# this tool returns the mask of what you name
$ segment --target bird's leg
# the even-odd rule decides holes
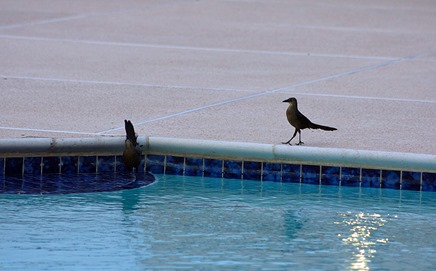
[[[295,129],[295,131],[291,139],[290,139],[286,142],[282,142],[282,144],[286,144],[293,145],[289,143],[291,142],[290,141],[295,137],[297,133],[297,129]]]
[[[295,145],[302,145],[305,143],[301,141],[301,132],[299,129],[298,133],[299,131],[299,142]]]

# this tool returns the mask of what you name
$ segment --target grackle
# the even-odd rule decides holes
[[[333,131],[338,129],[334,128],[313,123],[298,110],[296,98],[292,97],[282,102],[290,103],[286,111],[287,120],[294,128],[295,126],[295,131],[291,139],[286,142],[282,142],[283,144],[287,144],[291,145],[290,142],[296,135],[298,131],[299,134],[299,141],[296,145],[305,144],[301,140],[301,130],[306,128],[313,129],[320,129],[328,131]]]
[[[130,120],[125,120],[125,127],[126,133],[125,148],[123,154],[123,158],[124,164],[126,169],[130,171],[134,168],[136,169],[137,172],[140,162],[141,158],[140,160],[141,153],[140,146],[138,146],[137,140],[137,136],[134,130],[134,127]]]

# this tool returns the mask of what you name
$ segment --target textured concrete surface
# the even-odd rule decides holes
[[[131,119],[136,125],[137,132],[144,135],[270,143],[278,143],[289,139],[293,132],[285,117],[286,104],[280,101],[292,96],[298,98],[300,111],[315,123],[337,127],[338,131],[303,130],[302,139],[308,146],[408,152],[436,154],[436,2],[431,0],[405,1],[384,0],[353,2],[343,0],[319,1],[170,0],[148,1],[49,1],[43,0],[29,1],[11,0],[0,2],[0,91],[1,95],[0,120],[0,138],[41,137],[78,137],[124,135],[123,119]]]

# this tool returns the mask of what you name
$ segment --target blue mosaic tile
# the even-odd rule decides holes
[[[270,181],[281,182],[281,177],[282,165],[279,163],[275,163],[265,162],[263,165],[263,176],[262,180],[265,181]]]
[[[4,168],[5,160],[4,158],[0,158],[0,175],[3,175],[4,173]]]
[[[299,183],[301,182],[301,166],[298,164],[282,164],[282,182],[286,182]]]
[[[115,171],[118,173],[123,173],[124,171],[124,165],[123,156],[121,155],[117,155],[115,158]]]
[[[369,187],[380,188],[381,186],[380,174],[380,170],[378,169],[362,169],[361,186],[364,187]]]
[[[113,165],[108,168],[104,169],[105,171],[101,171],[100,170],[97,172],[113,172],[112,170],[113,168],[116,172],[121,173],[125,172],[124,164],[124,160],[122,155],[119,155],[114,157],[114,163],[112,160]],[[140,163],[137,169],[136,170],[137,173],[144,173],[145,157],[146,156],[142,155],[140,157]],[[110,170],[108,171],[105,170]]]
[[[322,166],[321,184],[326,185],[332,185],[339,186],[340,182],[340,167],[332,166]]]
[[[163,155],[147,155],[146,158],[145,162],[146,166],[146,171],[156,174],[163,174],[164,172],[165,164],[164,166],[165,160],[165,156]]]
[[[341,186],[349,186],[356,187],[360,186],[360,168],[357,168],[343,167],[341,173]]]
[[[302,183],[313,184],[320,184],[320,166],[316,165],[303,165],[302,168]]]
[[[233,179],[241,179],[242,177],[242,161],[238,161],[226,160],[224,162],[223,176],[224,178]]]
[[[19,158],[6,158],[5,161],[5,175],[22,175],[23,173],[23,158],[21,157]]]
[[[207,177],[222,178],[223,174],[222,164],[223,162],[222,160],[214,159],[204,159],[204,176]]]
[[[424,172],[422,174],[422,191],[436,191],[436,173],[432,173]]]
[[[382,170],[382,182],[381,187],[384,188],[400,189],[400,171],[390,170]]]
[[[137,170],[137,173],[145,173],[145,156],[143,155],[141,155],[141,158],[140,163]]]
[[[115,172],[116,166],[116,157],[114,156],[98,156],[97,171],[98,173],[107,172]]]
[[[402,175],[401,189],[408,190],[420,191],[421,189],[421,173],[419,172],[414,172],[404,171],[403,170]]]
[[[201,158],[191,158],[187,157],[185,160],[185,175],[188,176],[203,176],[203,159]]]
[[[34,175],[31,177],[27,176],[23,176],[22,186],[22,190],[24,193],[28,193],[28,191],[37,191],[41,189],[44,179],[46,179],[46,177],[42,175],[36,176],[38,175]]]
[[[61,157],[61,172],[65,174],[74,174],[78,173],[78,157],[76,156],[63,156],[65,157]]]
[[[79,159],[79,173],[96,173],[96,156],[80,156]]]
[[[52,173],[60,173],[60,157],[43,157],[43,174]]]
[[[49,194],[53,193],[59,189],[61,184],[60,180],[59,180],[56,178],[44,178],[41,182],[41,193],[45,194]]]
[[[167,156],[166,159],[166,165],[165,172],[166,174],[177,175],[183,175],[184,171],[184,157],[172,156]]]
[[[261,171],[262,169],[262,162],[252,161],[244,161],[244,166],[243,164],[244,171]]]
[[[245,161],[244,160],[243,167],[243,179],[246,180],[261,180],[262,176],[262,164],[261,162]]]
[[[66,177],[62,177],[58,179],[57,185],[58,191],[67,191],[73,187],[78,190],[75,191],[82,191],[83,186],[85,185],[83,180],[87,174],[82,174],[72,173],[70,174],[62,175]],[[90,178],[88,184],[94,180]]]
[[[24,179],[22,175],[12,174],[11,175],[4,179],[2,185],[0,186],[0,190],[5,193],[9,193],[15,191],[22,191],[23,186],[24,182]],[[15,175],[17,176],[12,176]]]
[[[38,174],[38,175],[42,174],[41,168],[42,158],[40,157],[24,157],[24,174],[30,174],[34,175]]]

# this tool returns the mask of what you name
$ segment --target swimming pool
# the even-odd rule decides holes
[[[402,190],[311,185],[307,184],[164,175],[156,175],[157,182],[141,188],[111,192],[57,195],[0,195],[2,235],[0,250],[0,269],[9,270],[84,270],[172,270],[176,269],[193,270],[292,270],[432,270],[435,264],[436,242],[434,235],[436,228],[436,200],[434,193]]]

